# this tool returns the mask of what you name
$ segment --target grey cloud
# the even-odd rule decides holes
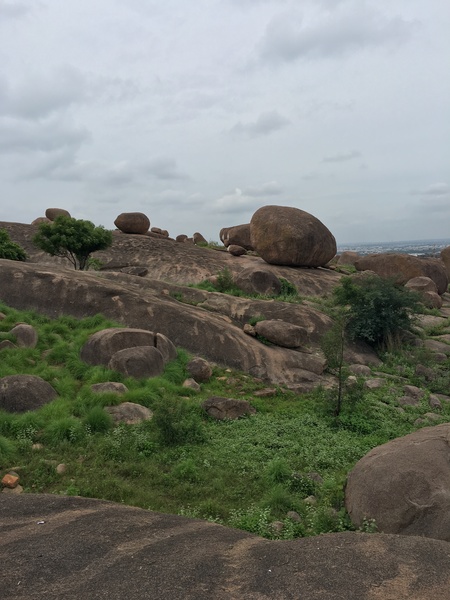
[[[185,174],[179,171],[178,170],[176,162],[173,158],[159,157],[161,158],[156,158],[149,161],[143,166],[143,173],[147,173],[150,174],[158,179],[165,180],[173,180],[188,179],[189,177]]]
[[[275,181],[271,181],[258,186],[253,187],[251,186],[244,188],[243,195],[247,196],[256,197],[275,196],[283,193],[283,187]]]
[[[270,21],[258,48],[260,60],[264,62],[291,62],[303,57],[314,58],[338,57],[366,47],[373,47],[401,43],[409,38],[415,25],[399,17],[390,18],[365,4],[358,1],[339,5],[336,10],[321,14],[320,19],[307,24],[299,13],[290,12],[278,15]]]
[[[6,154],[28,152],[51,152],[63,148],[77,149],[90,139],[90,134],[86,129],[78,127],[70,122],[52,118],[37,122],[20,120],[7,117],[0,118],[0,153]]]
[[[426,197],[431,197],[450,196],[450,188],[448,184],[444,182],[438,182],[431,184],[426,188],[421,190],[414,190],[410,193],[413,195],[418,195]]]
[[[358,151],[350,151],[350,152],[339,154],[323,157],[322,162],[328,163],[343,162],[350,161],[361,157],[361,153]]]
[[[31,11],[31,7],[28,3],[22,2],[10,2],[6,0],[0,0],[0,18],[19,18],[25,15]]]
[[[290,123],[289,119],[281,115],[276,111],[266,111],[268,112],[261,113],[255,122],[246,123],[238,122],[231,130],[232,133],[246,135],[250,137],[256,137],[268,135],[286,126]]]
[[[92,99],[99,100],[103,98],[109,102],[121,101],[134,96],[138,93],[137,87],[133,82],[114,77],[110,78],[86,74],[71,66],[65,65],[60,67],[45,75],[37,74],[27,75],[23,80],[13,84],[4,79],[0,79],[0,115],[5,115],[27,119],[38,119],[48,116],[66,109],[72,105],[82,103]]]

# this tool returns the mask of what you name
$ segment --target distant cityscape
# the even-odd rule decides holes
[[[434,256],[438,257],[442,249],[450,245],[450,238],[445,239],[423,240],[415,240],[405,241],[372,243],[368,244],[362,243],[338,244],[338,253],[345,251],[354,251],[361,255],[380,253],[404,253],[416,256]]]

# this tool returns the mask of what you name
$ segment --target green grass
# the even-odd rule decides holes
[[[313,392],[299,396],[280,388],[270,398],[256,398],[253,393],[265,385],[243,373],[215,368],[212,379],[198,393],[183,387],[189,355],[180,350],[177,359],[168,365],[162,377],[137,381],[99,367],[86,366],[79,358],[81,346],[92,333],[112,324],[99,316],[82,320],[66,317],[53,321],[30,312],[18,312],[0,303],[0,310],[7,316],[0,324],[0,334],[5,335],[18,321],[33,324],[40,334],[36,349],[5,349],[0,352],[0,377],[18,373],[38,374],[56,388],[59,398],[34,412],[11,414],[0,410],[0,476],[13,467],[18,470],[25,492],[41,492],[101,498],[154,510],[201,517],[272,538],[291,538],[352,529],[343,505],[345,479],[352,466],[373,447],[415,430],[415,420],[429,410],[426,394],[419,407],[406,407],[404,413],[397,410],[396,396],[402,395],[403,380],[392,380],[382,390],[366,391],[359,385],[352,394],[346,393],[339,419],[333,417],[333,393],[319,388]],[[431,392],[449,388],[449,362],[433,366],[438,377],[432,382],[417,381],[413,368],[418,361],[429,366],[432,362],[427,352],[409,349],[417,354],[413,358],[405,353],[385,354],[382,369],[389,374],[400,374]],[[213,395],[247,399],[258,410],[256,415],[236,421],[218,422],[207,417],[200,408],[201,401]],[[123,401],[140,403],[153,411],[155,418],[139,425],[114,425],[104,407]],[[110,393],[98,394],[91,391],[91,383],[121,380],[130,390],[121,397]],[[450,420],[450,405],[444,403],[441,412],[442,420]],[[66,465],[66,472],[58,475],[55,468],[60,462]],[[284,524],[280,532],[272,526],[276,519]],[[301,520],[295,521],[286,515],[294,510]],[[315,505],[305,501],[310,495],[316,497]],[[311,474],[321,476],[319,483]],[[38,442],[42,449],[32,449]]]

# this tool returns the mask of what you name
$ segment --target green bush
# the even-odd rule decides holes
[[[33,243],[39,248],[53,256],[59,256],[67,259],[71,262],[75,269],[83,270],[87,270],[92,262],[90,257],[93,252],[105,249],[112,244],[112,233],[101,227],[96,227],[92,222],[84,220],[79,220],[65,216],[59,216],[54,221],[49,223],[45,222],[40,224],[38,232],[33,239]]]
[[[235,287],[232,274],[228,268],[224,268],[224,269],[220,271],[217,275],[217,281],[215,285],[217,291],[223,293],[231,291]]]
[[[348,317],[347,330],[351,337],[361,339],[373,346],[380,348],[385,348],[391,343],[399,339],[402,332],[411,331],[414,323],[413,316],[419,309],[419,298],[417,294],[397,284],[391,280],[382,278],[375,275],[368,275],[356,278],[346,277],[334,291],[334,297],[337,304],[348,307]]]
[[[4,229],[0,229],[0,258],[4,259],[21,261],[25,261],[27,257],[25,250],[19,245],[15,243],[10,240],[8,232]]]

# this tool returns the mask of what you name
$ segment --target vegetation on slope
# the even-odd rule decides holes
[[[19,373],[39,375],[57,390],[59,398],[35,412],[16,414],[0,411],[0,475],[11,469],[18,471],[25,492],[44,492],[101,498],[154,510],[207,518],[273,538],[291,538],[352,528],[343,507],[343,492],[346,475],[358,459],[375,446],[416,429],[415,420],[430,410],[425,395],[420,406],[399,411],[396,399],[406,381],[398,379],[398,372],[411,383],[424,385],[424,381],[414,375],[415,350],[387,355],[384,370],[393,376],[381,390],[367,390],[359,383],[345,396],[339,416],[334,417],[334,394],[322,389],[300,396],[278,388],[272,396],[258,398],[254,393],[265,385],[244,374],[216,368],[210,382],[203,385],[199,393],[183,387],[189,355],[179,350],[178,358],[167,366],[164,376],[139,382],[103,368],[86,365],[79,358],[80,350],[89,335],[112,324],[97,316],[79,321],[71,317],[63,317],[54,321],[30,312],[20,312],[0,304],[6,318],[0,322],[0,338],[12,339],[8,332],[18,322],[26,322],[38,328],[39,340],[36,349],[6,348],[1,350],[0,377]],[[201,401],[213,395],[248,399],[257,409],[257,415],[236,421],[217,422],[205,416],[200,408]],[[124,401],[137,402],[154,411],[154,419],[135,426],[114,425],[103,407]],[[107,381],[120,381],[127,385],[129,392],[122,396],[93,393],[90,385]],[[427,384],[429,391],[441,391],[450,385],[449,364],[434,367],[423,353],[419,359],[440,371],[435,381]],[[443,403],[442,420],[450,420],[450,405]],[[60,462],[66,465],[65,473],[57,474],[56,467]],[[289,511],[296,511],[300,520],[288,517]],[[276,527],[275,521],[282,521],[283,528]]]

